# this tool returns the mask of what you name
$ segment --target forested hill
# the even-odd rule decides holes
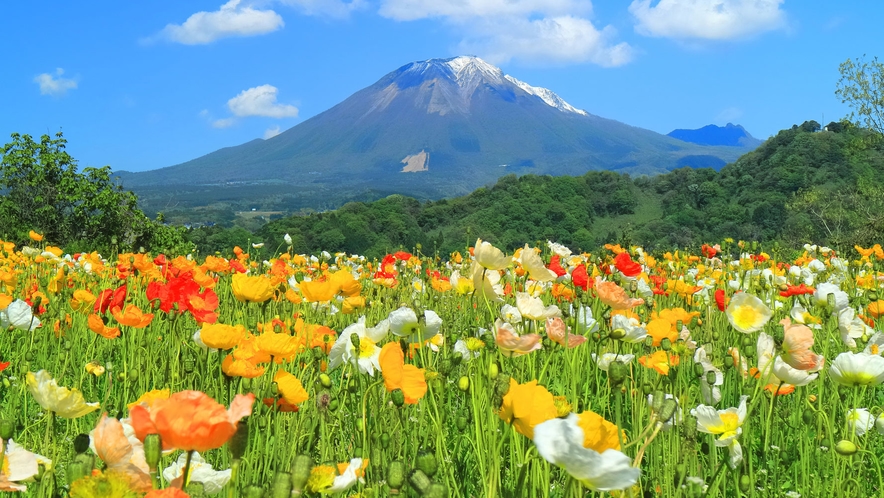
[[[840,123],[832,123],[822,132],[818,123],[812,121],[784,130],[722,170],[682,168],[659,176],[634,178],[611,172],[591,172],[577,178],[527,175],[502,177],[496,184],[457,198],[423,203],[397,194],[371,203],[350,203],[335,211],[276,220],[261,228],[251,240],[281,241],[285,233],[292,235],[295,252],[342,251],[375,256],[400,248],[410,249],[420,243],[425,253],[462,250],[480,237],[506,249],[552,239],[575,249],[590,250],[608,242],[640,244],[649,249],[696,246],[726,238],[765,241],[778,240],[792,245],[813,242],[840,247],[871,242],[884,231],[884,142],[879,134]],[[220,245],[243,241],[231,240],[220,227],[195,230],[191,238],[204,251],[220,250]]]

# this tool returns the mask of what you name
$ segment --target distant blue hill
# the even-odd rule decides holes
[[[709,146],[730,146],[755,148],[760,145],[763,141],[752,137],[742,126],[729,123],[723,127],[714,125],[708,125],[701,128],[692,130],[688,129],[677,129],[669,133],[668,136],[687,142]]]

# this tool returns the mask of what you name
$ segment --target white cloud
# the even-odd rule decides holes
[[[638,33],[646,36],[685,39],[729,40],[742,38],[785,27],[785,12],[779,8],[785,0],[660,0],[654,7],[651,0],[634,0],[629,7],[629,11],[637,21],[635,28]]]
[[[211,120],[212,127],[221,129],[229,127],[236,123],[236,118],[230,117],[232,118],[225,118],[221,119]]]
[[[354,11],[361,9],[367,5],[366,0],[352,0],[348,2],[341,0],[278,0],[283,4],[297,8],[307,15],[326,16],[338,18],[343,18],[348,16]]]
[[[739,118],[743,116],[743,112],[740,108],[736,107],[728,107],[719,112],[714,119],[714,123],[731,123],[736,122]]]
[[[568,16],[560,16],[530,20],[522,18],[508,18],[489,20],[471,30],[474,34],[467,37],[460,45],[464,52],[480,54],[492,63],[500,64],[515,59],[533,63],[550,64],[588,62],[607,67],[619,66],[630,62],[633,57],[633,49],[625,42],[614,44],[612,40],[616,34],[615,29],[609,26],[601,30],[596,29],[590,21],[584,18]]]
[[[64,70],[61,68],[57,68],[54,75],[47,73],[43,73],[35,77],[33,81],[38,84],[42,95],[50,95],[56,97],[60,97],[66,94],[68,90],[77,89],[77,82],[73,79],[63,78]]]
[[[626,42],[616,43],[616,30],[610,26],[599,29],[591,22],[592,4],[590,0],[382,0],[379,12],[382,16],[401,21],[434,18],[442,19],[463,37],[458,47],[464,53],[473,53],[497,64],[516,59],[532,63],[553,64],[589,62],[604,66],[618,66],[629,62],[633,56],[633,49]]]
[[[281,130],[279,125],[274,125],[276,126],[271,127],[266,130],[265,130],[263,138],[266,140],[267,139],[272,138],[280,134]]]
[[[250,36],[266,34],[281,28],[284,24],[282,17],[272,10],[258,10],[248,6],[240,6],[241,0],[231,0],[220,7],[219,11],[209,12],[202,11],[191,15],[182,25],[168,24],[159,34],[154,37],[188,45],[207,44],[221,38],[236,36]]]
[[[533,14],[542,14],[547,16],[580,14],[589,15],[592,10],[591,2],[587,0],[382,0],[380,11],[382,16],[402,21],[407,21],[426,18],[441,17],[464,20],[479,17],[492,17],[512,15],[528,17]]]
[[[261,116],[275,118],[280,118],[297,117],[299,111],[295,106],[277,103],[277,97],[278,89],[272,85],[267,84],[256,87],[247,89],[242,92],[228,101],[228,107],[233,114],[238,117],[255,116]]]

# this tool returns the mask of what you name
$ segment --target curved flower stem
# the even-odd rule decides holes
[[[182,476],[182,480],[181,489],[184,490],[187,486],[189,479],[189,473],[191,464],[192,456],[195,450],[188,450],[184,470]]]

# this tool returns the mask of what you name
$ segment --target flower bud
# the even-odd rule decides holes
[[[332,382],[330,376],[324,373],[322,373],[319,377],[320,382],[322,386],[323,387],[327,389],[331,388],[332,384]]]
[[[458,387],[461,391],[466,392],[468,392],[470,387],[470,381],[469,377],[465,376],[462,376],[458,381]]]
[[[192,498],[202,498],[206,497],[204,483],[196,481],[190,481],[186,486],[184,491]]]
[[[405,483],[405,466],[403,462],[397,460],[390,463],[387,470],[386,480],[391,489],[398,491]]]
[[[313,465],[313,461],[310,456],[301,454],[301,455],[296,456],[292,466],[291,477],[291,481],[292,487],[295,491],[299,492],[303,490],[310,476]]]
[[[449,358],[443,358],[440,363],[438,368],[438,372],[443,375],[447,376],[451,371],[453,367],[452,362]]]
[[[667,337],[666,337],[661,340],[661,348],[665,351],[670,351],[672,347],[672,345],[671,340]]]
[[[81,433],[75,437],[73,443],[76,454],[81,454],[86,452],[89,448],[90,444],[90,438],[88,434],[83,434]]]
[[[380,443],[383,449],[387,449],[389,446],[391,438],[389,434],[385,432],[381,434],[380,439]]]
[[[143,446],[146,462],[149,468],[153,472],[157,471],[156,470],[162,454],[162,447],[161,436],[158,434],[149,434],[144,438]]]
[[[845,456],[851,456],[858,451],[858,447],[852,442],[848,440],[842,440],[836,443],[834,448],[836,452],[840,455]]]
[[[652,394],[651,399],[651,410],[655,412],[659,412],[663,405],[665,399],[665,395],[662,391],[658,390]]]
[[[396,388],[391,393],[391,398],[394,404],[398,407],[402,407],[405,402],[404,394],[401,389]]]
[[[274,475],[271,487],[271,498],[290,498],[292,489],[292,480],[291,475],[287,472],[281,471],[277,471]]]
[[[428,476],[432,478],[436,473],[438,469],[438,465],[435,457],[431,452],[425,451],[420,451],[415,460],[415,467],[420,470]]]
[[[678,405],[675,399],[671,398],[666,398],[663,402],[661,407],[658,412],[658,416],[659,420],[665,423],[669,421],[673,417],[676,412]]]
[[[443,484],[439,483],[432,483],[428,489],[422,494],[423,497],[428,498],[447,498],[448,494],[447,489]]]
[[[468,422],[467,418],[462,416],[458,416],[456,420],[456,426],[459,431],[463,431],[466,429]]]
[[[816,419],[815,413],[812,409],[808,408],[803,411],[802,416],[802,420],[805,424],[810,425],[814,423]]]
[[[692,367],[694,375],[697,377],[702,377],[705,371],[703,365],[699,363],[694,363]]]
[[[249,437],[249,429],[247,421],[249,419],[243,418],[237,424],[236,431],[229,441],[228,446],[231,455],[234,460],[238,460],[242,458],[247,448]]]
[[[360,351],[360,339],[358,335],[359,334],[351,334],[350,339],[350,341],[357,353]]]
[[[625,337],[626,335],[626,331],[622,328],[618,328],[613,330],[610,334],[610,338],[615,340],[619,340]]]
[[[720,340],[721,336],[719,331],[716,330],[712,332],[711,337],[713,341],[717,341]]]
[[[646,382],[642,384],[642,391],[645,396],[649,395],[652,391],[652,387],[650,383]]]
[[[705,379],[706,383],[710,385],[714,385],[717,379],[716,373],[714,371],[710,371],[706,373]]]
[[[409,484],[422,495],[430,489],[431,482],[430,478],[422,471],[420,469],[416,469],[411,472],[408,478]]]
[[[497,378],[499,373],[499,368],[497,364],[498,363],[493,362],[489,365],[488,370],[488,372],[489,378],[493,380]]]
[[[244,491],[244,498],[264,498],[264,489],[261,487],[253,484],[246,487]]]
[[[610,363],[608,370],[608,374],[611,385],[615,387],[622,385],[628,376],[629,370],[626,364],[618,360]]]
[[[739,490],[745,493],[748,492],[751,487],[751,479],[749,475],[744,474],[740,477],[739,482]]]
[[[7,440],[12,438],[14,434],[15,430],[15,424],[12,420],[6,419],[2,419],[0,422],[0,440]]]

